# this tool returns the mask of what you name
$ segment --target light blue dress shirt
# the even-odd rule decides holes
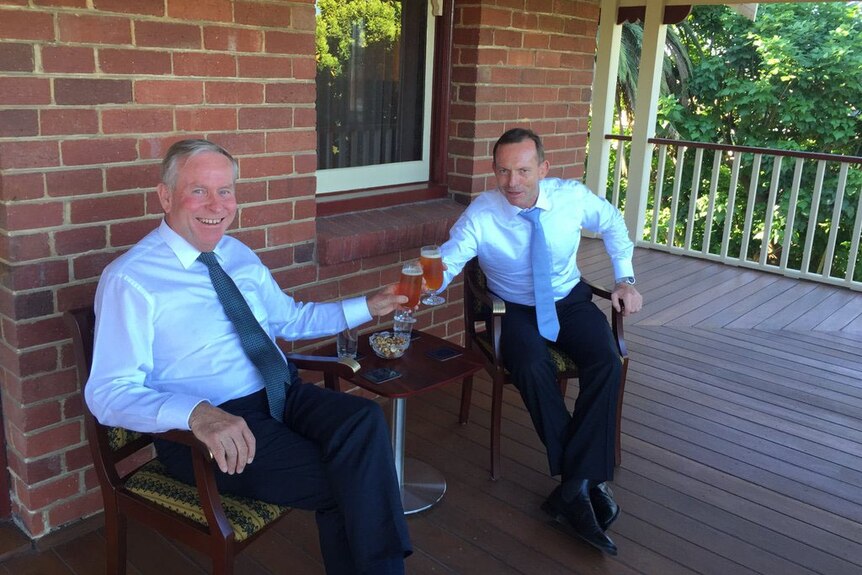
[[[195,406],[205,400],[215,405],[264,389],[264,379],[245,353],[232,323],[226,316],[213,287],[206,266],[197,260],[200,252],[163,223],[103,271],[96,293],[96,338],[92,368],[84,398],[97,419],[104,424],[150,432],[189,428],[188,419]],[[254,314],[270,337],[291,340],[327,336],[372,320],[364,297],[329,303],[298,303],[285,294],[254,252],[235,238],[225,236],[214,250],[221,264],[242,292]]]
[[[530,253],[531,223],[518,215],[521,209],[510,204],[498,189],[485,191],[475,198],[451,229],[449,239],[441,247],[442,258],[448,269],[444,273],[443,289],[458,275],[469,260],[478,255],[480,265],[487,278],[489,289],[505,301],[526,305],[535,305]],[[579,181],[546,178],[541,181],[536,207],[542,211],[541,221],[550,249],[552,285],[555,301],[565,297],[580,280],[581,274],[576,262],[582,229],[601,234],[615,274],[615,279],[634,275],[632,263],[633,245],[620,212],[606,200],[595,195]]]

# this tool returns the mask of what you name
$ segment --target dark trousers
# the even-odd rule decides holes
[[[547,349],[547,341],[538,333],[535,308],[507,302],[501,330],[501,344],[506,366],[527,407],[538,435],[546,447],[551,475],[561,475],[564,482],[571,479],[608,480],[613,479],[617,405],[621,371],[621,363],[612,332],[605,315],[592,301],[591,289],[585,283],[578,283],[566,297],[556,303],[560,332],[556,345],[574,360],[579,369],[579,391],[573,413],[569,413],[556,381],[556,369]]]
[[[322,554],[328,575],[385,574],[404,574],[403,559],[412,552],[395,471],[387,423],[379,405],[365,398],[331,391],[311,384],[296,383],[288,387],[283,424],[270,417],[264,391],[219,405],[225,411],[244,418],[256,439],[256,456],[241,474],[228,475],[215,468],[219,490],[303,509],[315,510]],[[177,478],[192,484],[193,474],[188,447],[159,440],[157,447],[159,458]]]

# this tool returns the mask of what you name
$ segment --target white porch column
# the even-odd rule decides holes
[[[618,0],[602,0],[598,35],[597,52],[592,89],[591,120],[587,165],[585,182],[588,188],[601,197],[607,197],[607,180],[611,142],[603,137],[611,131],[614,117],[614,104],[617,80],[622,27],[616,24],[617,14],[619,4]]]
[[[634,119],[625,210],[625,220],[633,241],[638,242],[643,235],[648,192],[652,150],[647,140],[655,135],[656,119],[667,26],[663,22],[665,4],[664,0],[648,0],[646,4],[646,11],[637,92],[637,100],[634,112]]]

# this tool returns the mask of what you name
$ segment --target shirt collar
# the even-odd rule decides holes
[[[201,253],[201,251],[194,247],[172,229],[163,218],[157,232],[174,253],[184,268],[187,269],[195,262]],[[224,257],[221,252],[222,239],[213,251],[221,262],[224,262]]]
[[[546,183],[546,178],[539,182],[539,192],[536,203],[534,206],[525,210],[509,203],[505,198],[501,192],[500,192],[505,207],[510,218],[515,218],[523,211],[529,211],[533,209],[539,209],[545,211],[552,209],[552,201],[542,185]]]
[[[542,179],[539,184],[539,193],[535,207],[544,211],[549,211],[552,207],[552,203],[548,192],[546,189],[547,183],[547,179]]]

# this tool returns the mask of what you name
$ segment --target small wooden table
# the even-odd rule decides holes
[[[411,345],[401,358],[393,359],[380,358],[373,351],[369,343],[369,334],[360,335],[358,349],[361,369],[348,381],[364,389],[393,400],[391,434],[392,445],[405,514],[415,513],[429,508],[438,502],[446,492],[446,480],[438,470],[424,462],[404,457],[406,409],[406,399],[410,396],[456,381],[469,381],[475,373],[484,368],[483,360],[477,353],[427,333],[414,330]],[[379,384],[372,383],[361,375],[379,367],[391,368],[401,373],[401,377]],[[443,361],[438,361],[427,356],[427,352],[441,347],[447,347],[461,351],[462,355]],[[322,355],[335,355],[335,344],[330,344],[314,352]],[[338,381],[326,381],[327,387],[340,390]]]

